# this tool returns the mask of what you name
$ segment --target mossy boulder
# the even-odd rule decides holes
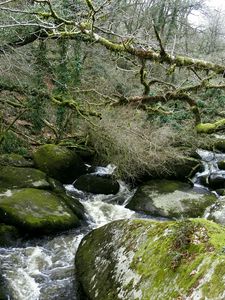
[[[75,182],[74,185],[75,189],[76,188],[83,191],[95,194],[116,194],[119,190],[120,187],[118,182],[114,179],[102,176],[88,174],[80,176]]]
[[[168,168],[168,173],[163,172],[162,176],[165,178],[171,178],[179,180],[186,180],[187,178],[191,178],[197,172],[202,170],[202,165],[200,160],[191,157],[185,156],[180,156],[176,157],[175,157],[168,163],[167,170]]]
[[[216,141],[214,145],[214,148],[221,151],[221,152],[225,152],[225,139],[220,139]]]
[[[218,164],[219,169],[224,170],[225,170],[225,160],[221,160],[223,161],[219,161]]]
[[[49,191],[41,190],[30,188],[24,188],[26,189],[12,190],[7,190],[7,192],[0,194],[0,218],[4,223],[15,226],[29,233],[30,232],[34,234],[49,233],[54,231],[65,230],[79,225],[79,220],[75,213],[70,209],[60,196],[56,195]]]
[[[122,220],[113,222],[97,229],[88,234],[81,242],[76,255],[76,261],[77,276],[85,297],[90,300],[171,300],[177,299],[220,300],[225,300],[225,254],[224,250],[225,240],[225,229],[214,222],[198,219],[179,222],[155,222],[147,220]]]
[[[51,187],[48,181],[47,182],[46,174],[43,172],[39,170],[32,168],[25,168],[21,167],[21,168],[10,166],[3,166],[0,171],[0,187],[3,188],[23,188],[28,187],[44,189],[50,189]]]
[[[51,144],[45,144],[47,145],[40,146],[34,154],[34,160],[36,167],[46,173],[48,176],[56,179],[63,183],[71,183],[78,177],[86,172],[86,167],[82,161],[75,152],[64,147]]]
[[[0,224],[0,247],[9,247],[15,245],[15,244],[17,240],[20,236],[18,231],[14,226],[10,226],[5,224]]]
[[[150,180],[139,187],[130,201],[126,207],[133,210],[138,211],[157,216],[167,217],[171,218],[176,217],[176,218],[187,217],[197,217],[202,216],[206,208],[217,201],[216,195],[210,194],[200,194],[194,191],[189,184],[177,181],[167,180]]]
[[[23,167],[33,167],[34,165],[33,161],[31,159],[27,159],[20,155],[18,154],[12,153],[10,154],[4,154],[0,155],[0,166],[6,166]]]

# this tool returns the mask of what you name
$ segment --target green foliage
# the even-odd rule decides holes
[[[39,97],[32,96],[28,98],[27,106],[29,109],[24,116],[25,116],[26,119],[33,124],[33,128],[32,126],[34,132],[40,132],[43,126],[43,124],[42,117],[43,119],[46,113],[45,106],[45,102],[43,98]]]
[[[225,93],[223,90],[215,89],[208,89],[204,95],[202,95],[202,99],[203,99],[205,104],[203,108],[202,109],[202,114],[204,117],[204,122],[212,122],[212,120],[214,120],[218,118],[218,116],[225,106]]]
[[[27,146],[23,140],[19,138],[16,134],[11,131],[8,131],[4,136],[3,142],[1,143],[0,148],[0,152],[3,153],[17,153],[22,155],[26,155],[27,153]]]

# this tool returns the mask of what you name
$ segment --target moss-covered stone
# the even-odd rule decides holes
[[[54,231],[63,230],[74,227],[79,225],[79,220],[78,218],[59,196],[47,191],[30,188],[15,190],[8,190],[6,193],[0,194],[0,218],[4,223],[15,226],[33,234],[46,233]]]
[[[20,236],[18,230],[13,226],[6,225],[4,224],[0,224],[0,247],[7,247],[15,245],[16,241],[19,237]]]
[[[8,154],[4,154],[0,155],[0,166],[6,166],[23,167],[33,167],[34,164],[32,160],[24,158],[24,157],[18,154],[12,153]]]
[[[189,184],[177,181],[163,180],[150,180],[144,184],[139,187],[133,197],[130,201],[126,207],[132,210],[146,212],[144,213],[159,216],[172,218],[173,217],[179,218],[184,217],[197,217],[202,216],[206,208],[217,201],[216,195],[210,194],[199,194],[193,191]]]
[[[176,299],[221,300],[225,299],[225,255],[224,251],[225,239],[225,229],[212,222],[201,219],[196,219],[179,222],[155,222],[147,220],[125,220],[113,222],[93,231],[82,240],[77,252],[76,259],[77,277],[80,281],[82,289],[89,300],[172,300]]]
[[[23,188],[28,187],[44,189],[50,189],[51,187],[47,180],[46,175],[45,173],[39,170],[32,168],[25,168],[21,167],[21,168],[10,166],[4,166],[1,168],[0,175],[0,187],[3,188]]]
[[[214,145],[214,148],[223,152],[225,152],[225,139],[220,139],[216,141]]]
[[[85,173],[86,169],[84,164],[74,151],[68,149],[64,147],[51,144],[40,146],[34,154],[34,160],[36,167],[44,172],[49,176],[54,178],[64,183],[72,183],[76,178]]]
[[[116,194],[119,190],[119,183],[113,179],[102,176],[88,174],[80,176],[74,183],[75,188],[76,188],[83,191],[96,194]]]

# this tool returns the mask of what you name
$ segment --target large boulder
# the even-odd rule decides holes
[[[206,208],[212,204],[216,202],[217,198],[214,194],[200,194],[194,191],[189,184],[177,181],[167,180],[150,180],[139,187],[130,201],[126,207],[133,210],[138,211],[157,216],[167,217],[171,218],[176,217],[176,218],[187,217],[197,217],[202,216]]]
[[[1,168],[0,175],[0,188],[23,188],[27,187],[45,189],[51,189],[51,185],[50,184],[47,180],[47,178],[45,173],[39,170],[32,168],[28,168],[8,166],[4,166]]]
[[[91,193],[96,194],[116,194],[119,190],[120,187],[118,182],[114,179],[102,176],[94,175],[90,174],[86,174],[79,177],[74,183],[74,187],[82,191]]]
[[[34,160],[36,167],[46,173],[47,175],[56,179],[63,183],[71,183],[78,177],[86,172],[86,168],[84,164],[74,151],[68,149],[64,147],[51,144],[46,144],[38,148],[34,154]]]
[[[26,189],[12,190],[8,190],[4,193],[0,193],[0,217],[1,221],[9,225],[13,225],[29,233],[30,232],[36,235],[44,233],[49,233],[54,231],[65,230],[79,225],[79,220],[75,213],[71,209],[63,200],[61,197],[49,191],[41,190],[30,188],[24,188]]]
[[[177,222],[155,222],[147,220],[122,220],[110,223],[91,232],[81,242],[76,255],[76,262],[77,276],[84,294],[82,299],[97,300],[131,300],[192,299],[225,300],[225,255],[224,251],[225,239],[225,229],[216,223],[200,219]]]

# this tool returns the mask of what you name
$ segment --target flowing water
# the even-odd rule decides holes
[[[75,293],[76,288],[74,261],[76,251],[83,236],[91,230],[114,220],[128,218],[139,217],[141,216],[132,211],[125,208],[127,202],[133,194],[135,190],[131,190],[122,182],[120,182],[120,192],[116,195],[98,195],[86,194],[77,190],[71,185],[65,186],[69,194],[73,195],[77,198],[78,197],[85,208],[87,220],[87,224],[78,229],[74,229],[54,237],[34,240],[15,248],[0,248],[0,253],[1,273],[5,279],[9,300],[53,300],[78,299]],[[114,167],[110,165],[108,167],[96,169],[98,174],[109,174],[113,172]]]
[[[80,199],[80,202],[84,205],[86,213],[87,224],[77,229],[71,230],[53,237],[48,237],[38,240],[34,240],[15,248],[0,248],[0,253],[1,273],[5,280],[8,292],[8,300],[73,300],[78,299],[76,293],[76,285],[74,265],[75,254],[81,240],[87,233],[96,228],[114,220],[128,218],[147,217],[125,208],[126,204],[133,195],[135,191],[128,188],[125,183],[120,182],[120,190],[118,194],[114,195],[99,195],[87,194],[77,190],[71,185],[67,185],[66,189],[68,193]],[[218,170],[217,161],[225,159],[225,154],[217,154],[207,151],[199,150],[199,154],[201,155],[204,167],[204,172],[196,174],[193,180],[194,184],[197,188],[202,187],[199,182],[199,178],[204,175],[208,175],[212,173],[219,172],[225,175],[225,172]],[[102,175],[107,174],[112,174],[114,170],[114,166],[110,165],[105,168],[99,167],[95,172]]]

